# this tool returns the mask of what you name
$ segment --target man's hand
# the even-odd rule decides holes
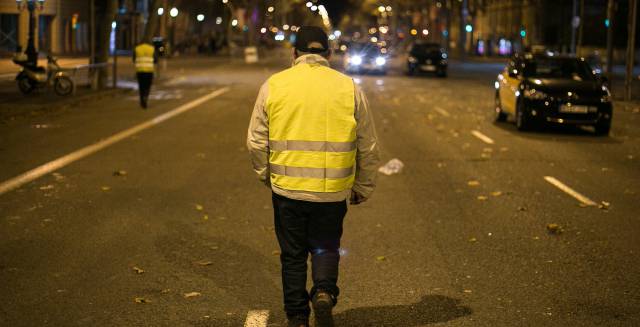
[[[352,190],[350,200],[350,204],[355,205],[357,205],[366,201],[368,199],[357,192]]]

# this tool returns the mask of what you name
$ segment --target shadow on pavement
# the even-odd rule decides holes
[[[446,322],[472,314],[471,308],[466,306],[460,305],[460,300],[440,295],[429,295],[421,298],[420,302],[409,305],[396,305],[365,307],[351,309],[335,314],[334,319],[336,327],[414,327]],[[212,326],[221,327],[223,326],[234,327],[243,325],[243,320],[239,317],[227,317],[229,318],[215,319],[197,322],[196,326]],[[269,322],[268,327],[277,327],[284,326],[283,321],[285,317],[272,317]]]
[[[429,295],[423,297],[418,303],[407,305],[395,305],[357,308],[348,310],[335,315],[335,320],[336,326],[350,326],[401,327],[421,326],[431,324],[445,322],[472,314],[471,308],[460,305],[460,300],[440,295]]]
[[[515,124],[512,122],[494,122],[493,125],[500,129],[524,138],[535,139],[541,141],[560,141],[586,143],[617,144],[623,143],[623,141],[613,136],[601,136],[595,135],[593,129],[592,131],[589,127],[553,125],[539,126],[527,131],[521,132],[517,130]]]

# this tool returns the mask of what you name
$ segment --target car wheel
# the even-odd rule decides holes
[[[595,134],[599,136],[608,136],[610,132],[611,126],[611,122],[612,121],[608,120],[607,121],[603,121],[599,122],[595,125]]]
[[[530,118],[526,112],[526,108],[524,108],[524,105],[521,100],[517,102],[516,109],[516,126],[519,131],[526,131],[531,129],[531,123]]]
[[[502,122],[506,121],[507,117],[507,114],[502,111],[501,103],[500,99],[499,92],[496,92],[495,99],[495,121],[498,122]]]

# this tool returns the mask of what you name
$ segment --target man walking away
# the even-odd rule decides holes
[[[281,251],[282,279],[285,310],[289,327],[305,327],[309,325],[310,299],[318,327],[333,326],[332,309],[337,303],[339,289],[337,285],[340,243],[343,230],[343,220],[347,210],[346,198],[355,205],[366,201],[374,191],[378,158],[378,150],[373,121],[365,96],[350,78],[329,67],[330,50],[326,33],[319,27],[302,27],[297,31],[293,67],[272,76],[261,88],[250,122],[247,144],[252,156],[253,166],[260,179],[272,189],[275,230]],[[313,286],[309,293],[306,288],[307,270],[307,257],[311,255]]]
[[[134,51],[133,58],[136,67],[137,77],[139,88],[140,100],[140,104],[142,108],[146,109],[148,104],[148,99],[154,76],[155,65],[157,62],[157,55],[154,46],[149,43],[148,40],[143,40],[143,42],[137,46]]]

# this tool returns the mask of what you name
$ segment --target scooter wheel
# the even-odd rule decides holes
[[[32,92],[35,88],[30,79],[26,77],[22,77],[17,80],[18,87],[22,94],[28,94]]]
[[[60,76],[55,79],[54,84],[54,90],[57,95],[62,96],[66,96],[72,93],[73,91],[73,82],[69,77],[65,76]]]

